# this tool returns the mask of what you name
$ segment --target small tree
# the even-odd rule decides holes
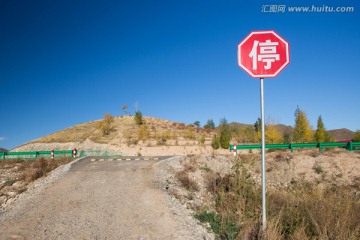
[[[218,136],[216,135],[214,135],[212,139],[212,141],[211,145],[213,149],[219,149],[220,147],[220,141]]]
[[[360,142],[360,130],[357,130],[354,135],[354,136],[352,140],[356,142]]]
[[[144,123],[143,120],[142,113],[140,111],[136,111],[135,113],[134,120],[137,125],[142,125]]]
[[[261,118],[258,118],[256,122],[254,124],[254,128],[256,132],[261,132]]]
[[[211,119],[210,118],[204,126],[205,129],[215,129],[215,125],[213,120]]]
[[[306,113],[302,111],[298,106],[295,112],[295,125],[293,133],[293,139],[294,141],[299,143],[308,142],[312,140],[312,131],[307,118]]]
[[[275,125],[268,125],[266,126],[265,137],[266,143],[274,144],[278,143],[282,143],[283,141],[283,137],[282,135],[276,127]]]
[[[220,132],[220,146],[224,149],[228,149],[230,145],[231,135],[231,131],[227,121],[226,118],[224,118],[220,120],[219,128]]]
[[[324,126],[324,124],[321,115],[320,115],[317,122],[317,129],[314,134],[314,141],[317,142],[326,142],[330,140],[329,135],[326,130]]]
[[[200,128],[200,121],[195,121],[194,124],[197,128]]]
[[[130,112],[127,112],[128,106],[129,105],[125,104],[122,106],[122,109],[125,115],[131,116]]]
[[[113,118],[113,116],[112,115],[107,113],[108,114],[104,114],[104,118],[101,122],[100,120],[98,127],[101,131],[103,135],[104,136],[109,134],[112,128]]]

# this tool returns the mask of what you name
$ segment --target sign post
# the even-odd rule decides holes
[[[289,51],[289,43],[280,36],[275,31],[269,30],[271,31],[252,31],[243,41],[238,44],[238,65],[249,74],[252,78],[260,78],[260,92],[261,114],[261,148],[262,162],[261,166],[262,168],[261,172],[262,178],[262,230],[266,237],[266,187],[265,164],[265,135],[264,86],[264,77],[272,78],[277,76],[290,62]]]

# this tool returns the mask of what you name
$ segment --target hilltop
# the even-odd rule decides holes
[[[46,149],[69,149],[76,148],[80,150],[106,150],[111,154],[120,153],[124,155],[179,155],[209,153],[213,151],[210,145],[213,135],[216,134],[216,130],[199,128],[191,124],[187,125],[177,122],[151,117],[143,117],[144,124],[139,126],[135,122],[133,116],[121,116],[113,118],[109,134],[104,136],[99,126],[102,120],[93,121],[76,125],[32,141],[14,149],[14,151],[34,151]],[[219,150],[218,153],[228,152],[228,150]]]

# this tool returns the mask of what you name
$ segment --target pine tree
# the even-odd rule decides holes
[[[215,129],[215,125],[213,120],[211,119],[210,118],[204,126],[205,129]]]
[[[260,132],[261,130],[261,118],[258,118],[256,122],[254,124],[254,128],[256,132]]]
[[[329,137],[324,126],[324,124],[321,115],[320,115],[317,122],[317,130],[315,132],[314,137],[314,141],[317,142],[325,142],[329,141]]]
[[[220,146],[224,149],[228,149],[230,145],[231,135],[231,131],[227,121],[225,118],[221,119],[220,122],[219,126],[220,132]]]
[[[307,118],[306,113],[302,111],[298,106],[295,113],[295,125],[293,133],[293,140],[296,142],[301,143],[308,142],[312,140],[312,131]]]

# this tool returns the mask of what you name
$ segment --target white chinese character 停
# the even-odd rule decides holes
[[[267,64],[263,67],[267,70],[271,68],[273,62],[277,61],[281,58],[279,54],[277,54],[277,49],[276,47],[280,44],[277,42],[271,42],[271,40],[267,40],[264,42],[260,42],[256,40],[255,39],[253,46],[253,47],[249,55],[249,57],[251,57],[253,61],[253,69],[256,70],[257,68],[258,61],[261,61]],[[260,50],[260,52],[258,52],[258,47]]]

